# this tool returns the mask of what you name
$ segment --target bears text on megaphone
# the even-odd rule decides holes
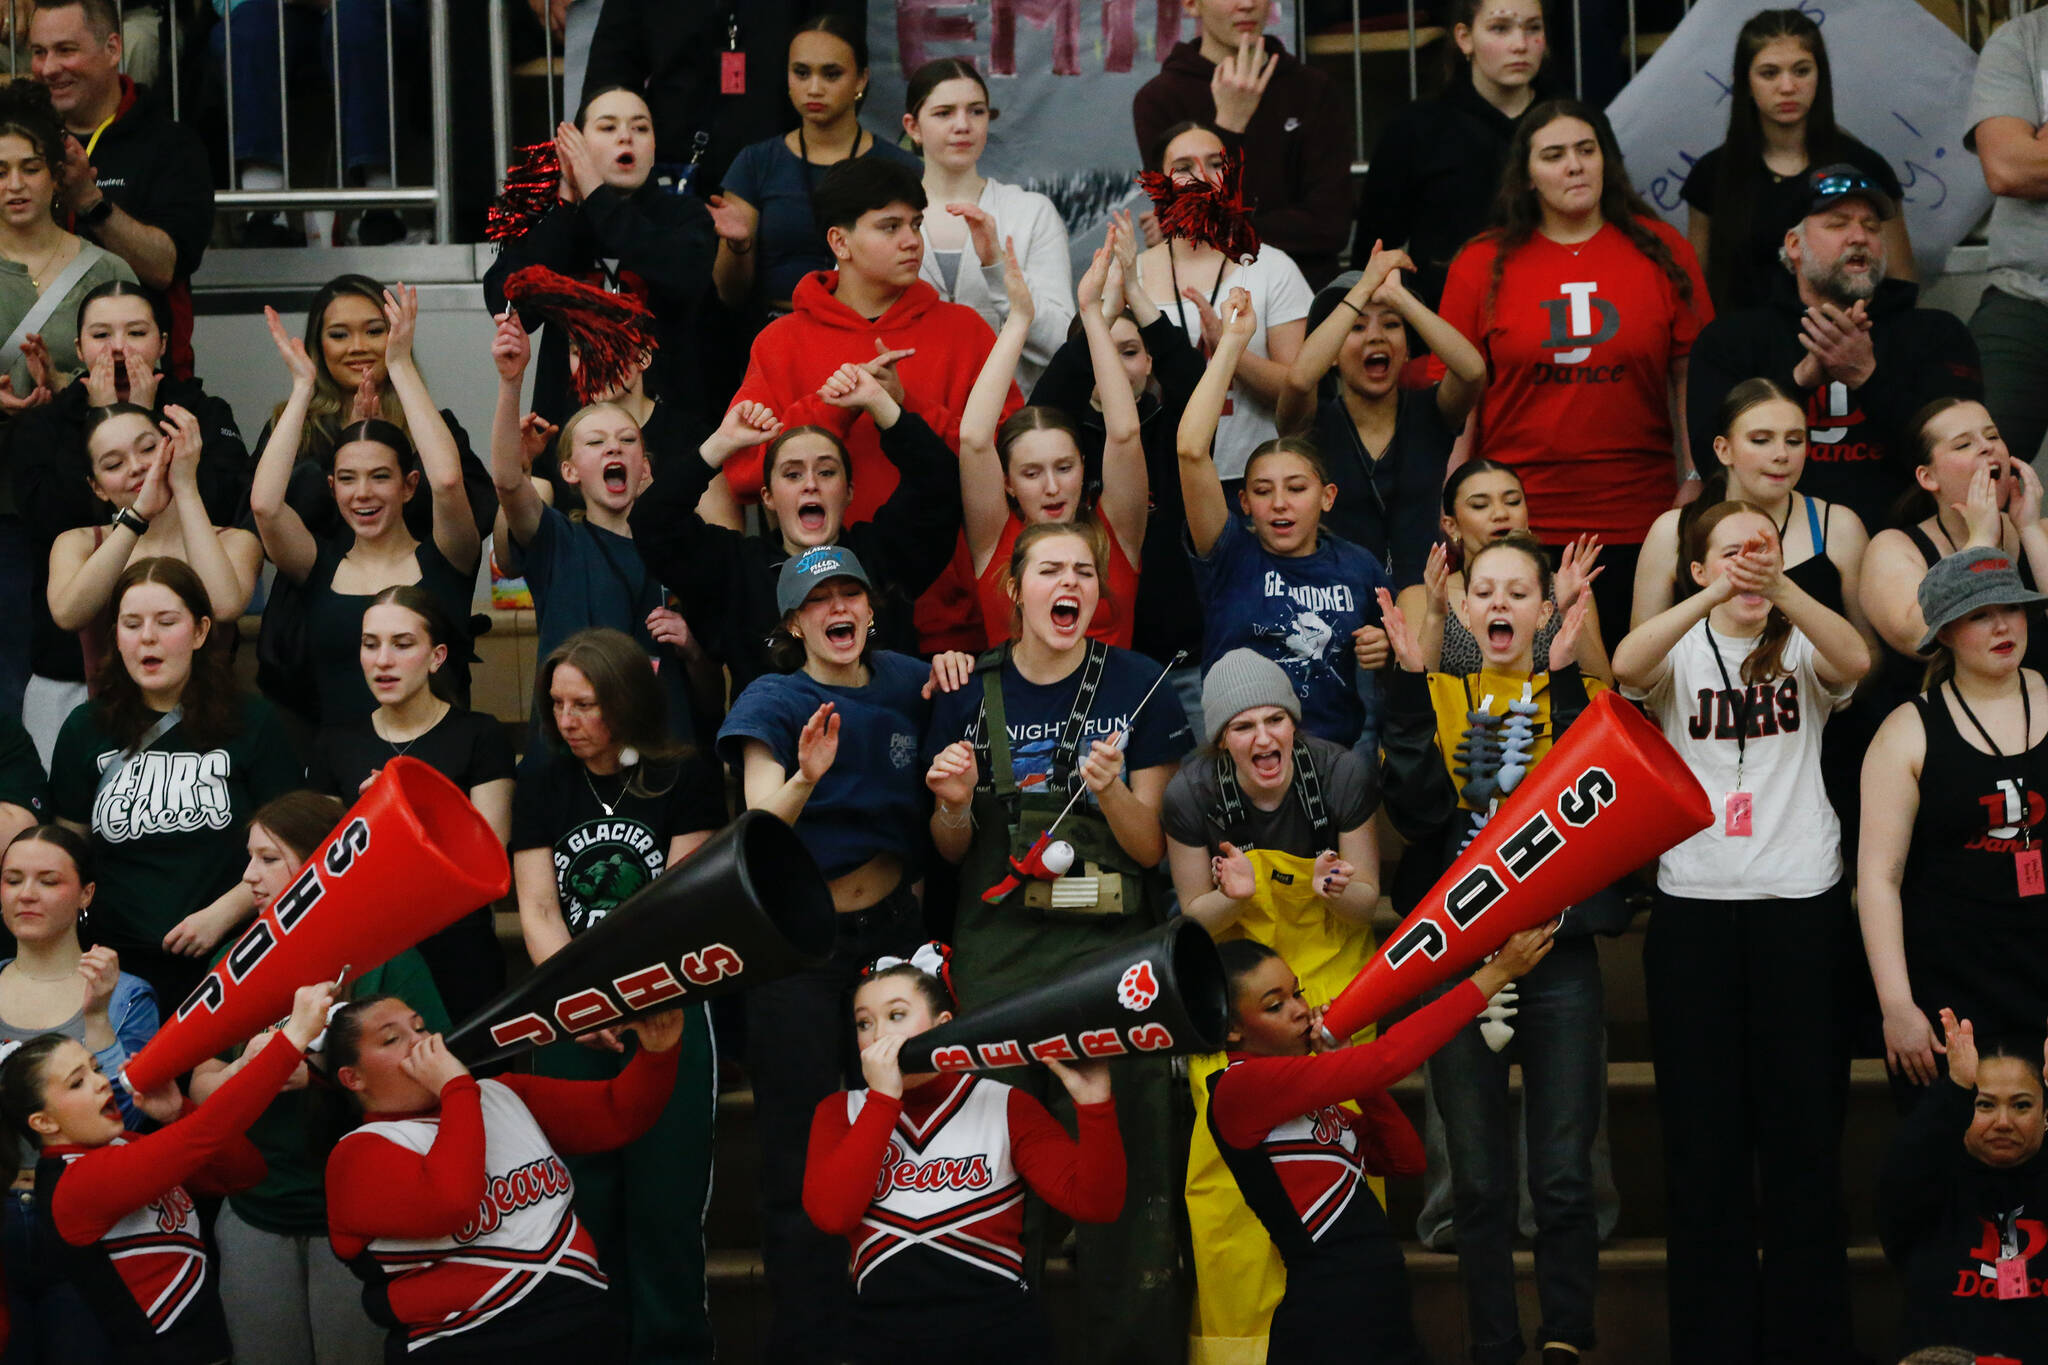
[[[1539,810],[1504,838],[1491,854],[1453,883],[1443,896],[1441,911],[1460,930],[1468,929],[1490,908],[1508,894],[1510,884],[1524,881],[1567,844],[1570,834],[1561,831],[1548,810]],[[1585,829],[1617,796],[1617,784],[1607,769],[1596,764],[1587,766],[1557,797],[1556,816],[1570,832]],[[1397,969],[1418,951],[1431,960],[1440,959],[1448,948],[1449,936],[1433,915],[1423,915],[1386,947],[1387,964]]]
[[[1177,1042],[1171,1030],[1160,1022],[1144,1022],[1120,1030],[1116,1025],[1056,1033],[1025,1045],[1020,1039],[1006,1039],[976,1044],[972,1049],[959,1043],[934,1049],[930,1063],[937,1072],[965,1071],[980,1068],[1020,1067],[1028,1062],[1104,1060],[1133,1053],[1171,1050]],[[1129,966],[1118,981],[1117,1000],[1125,1009],[1143,1013],[1159,996],[1158,976],[1149,957]]]
[[[537,1046],[599,1030],[630,1015],[648,1012],[685,997],[690,987],[707,987],[722,979],[740,975],[746,968],[740,952],[721,941],[682,955],[673,968],[659,961],[623,974],[602,985],[590,985],[560,996],[545,1014],[531,1010],[492,1025],[488,1031],[493,1044],[500,1047]]]
[[[359,857],[371,847],[370,821],[357,815],[334,837],[321,858],[308,862],[288,888],[250,926],[219,963],[213,967],[175,1013],[180,1020],[202,1008],[211,1014],[224,1002],[229,984],[240,984],[338,883],[346,878]],[[364,971],[379,964],[357,963]]]

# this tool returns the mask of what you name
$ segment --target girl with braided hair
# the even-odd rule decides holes
[[[1669,1298],[1673,1360],[1683,1365],[1744,1359],[1840,1359],[1850,1355],[1846,1251],[1839,1191],[1839,1153],[1848,1081],[1847,1056],[1832,1045],[1849,915],[1840,826],[1822,782],[1822,730],[1870,667],[1870,651],[1856,627],[1787,572],[1776,522],[1755,504],[1730,501],[1711,506],[1692,522],[1680,555],[1699,590],[1640,624],[1616,648],[1613,667],[1625,695],[1642,701],[1718,807],[1716,823],[1663,854],[1658,863],[1658,902],[1643,949],[1666,1166],[1673,1278]],[[1765,1265],[1800,1264],[1797,1291],[1758,1270],[1758,1240]],[[1709,1038],[1698,1025],[1706,1017],[1727,1022]],[[1788,1033],[1808,1040],[1796,1049],[1781,1045]]]
[[[1512,1256],[1518,1203],[1508,1067],[1522,1066],[1541,1322],[1537,1338],[1545,1365],[1570,1365],[1592,1344],[1598,1243],[1592,1153],[1606,1081],[1601,980],[1593,934],[1607,928],[1603,894],[1566,911],[1550,955],[1518,982],[1514,1029],[1503,1043],[1498,1027],[1508,1002],[1499,999],[1482,1020],[1462,1029],[1428,1062],[1429,1087],[1444,1122],[1451,1167],[1458,1251],[1474,1359],[1480,1365],[1506,1365],[1523,1357]],[[1392,888],[1396,908],[1409,910],[1584,709],[1601,684],[1583,677],[1575,660],[1592,595],[1577,593],[1541,662],[1532,642],[1553,613],[1551,570],[1542,546],[1524,533],[1485,544],[1465,565],[1464,623],[1479,645],[1483,666],[1468,675],[1427,671],[1421,641],[1381,590],[1388,645],[1399,667],[1389,673],[1384,720],[1384,800],[1392,825],[1411,843]]]
[[[1439,312],[1486,355],[1489,379],[1474,417],[1472,452],[1515,468],[1527,486],[1533,532],[1553,552],[1588,531],[1600,538],[1607,571],[1596,587],[1601,628],[1610,645],[1624,633],[1638,550],[1653,520],[1674,503],[1679,484],[1693,477],[1684,428],[1686,364],[1692,341],[1714,314],[1691,247],[1631,190],[1614,134],[1604,115],[1573,99],[1537,104],[1516,126],[1495,210],[1496,227],[1469,244],[1451,263]]]

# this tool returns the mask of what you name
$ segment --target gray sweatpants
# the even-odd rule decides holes
[[[385,1358],[385,1331],[371,1321],[362,1304],[362,1283],[334,1253],[325,1237],[284,1236],[259,1230],[238,1217],[231,1206],[224,1203],[215,1227],[221,1262],[220,1292],[237,1365],[379,1365]]]

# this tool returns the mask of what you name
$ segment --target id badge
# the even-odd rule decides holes
[[[2018,894],[2022,896],[2037,896],[2045,893],[2042,850],[2028,846],[2014,853]]]
[[[1751,837],[1753,833],[1752,820],[1752,808],[1753,794],[1746,791],[1736,791],[1726,794],[1724,810],[1724,833],[1731,837]],[[2038,856],[2036,862],[2037,878],[2039,871]]]
[[[740,95],[745,93],[746,83],[746,61],[744,52],[728,50],[720,53],[720,93],[726,95]]]
[[[2028,1295],[2028,1282],[2026,1261],[2016,1256],[2000,1258],[1996,1263],[1996,1296],[2000,1301],[2025,1299]],[[2037,871],[2039,861],[2037,853],[2036,857]]]

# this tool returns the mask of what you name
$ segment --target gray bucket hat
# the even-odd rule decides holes
[[[1918,601],[1927,630],[1917,649],[1923,654],[1935,646],[1937,633],[1944,627],[1984,607],[1998,605],[2030,606],[2048,601],[2048,595],[2025,588],[2010,556],[1998,548],[1966,548],[1942,559],[1928,569],[1918,588]]]

